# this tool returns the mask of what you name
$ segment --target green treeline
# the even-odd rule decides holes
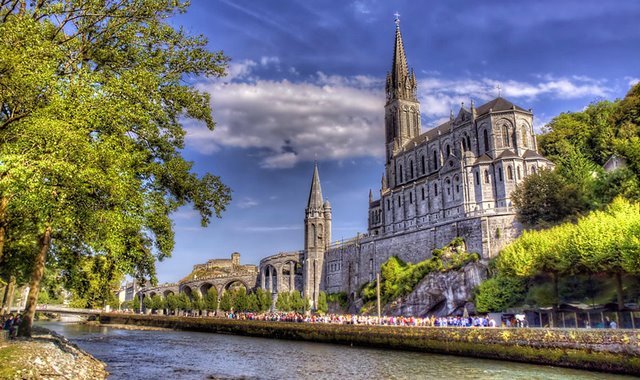
[[[520,183],[512,195],[518,218],[528,229],[518,239],[501,251],[499,257],[489,264],[493,277],[481,284],[476,292],[476,306],[479,311],[498,311],[520,305],[557,307],[561,302],[574,302],[590,304],[616,303],[621,310],[626,302],[640,300],[640,181],[640,83],[631,89],[624,99],[613,102],[603,101],[591,104],[582,112],[566,113],[554,118],[545,128],[545,133],[538,138],[539,149],[557,164],[555,170],[543,170],[529,176]],[[606,172],[602,167],[613,156],[624,164],[615,170]]]

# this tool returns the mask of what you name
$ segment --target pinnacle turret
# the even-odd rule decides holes
[[[387,76],[386,91],[388,100],[401,99],[417,101],[416,94],[416,82],[414,70],[409,70],[398,20],[396,20],[396,28],[394,54],[392,68]]]

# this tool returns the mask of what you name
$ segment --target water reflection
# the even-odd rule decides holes
[[[559,379],[610,379],[626,377],[534,365],[449,356],[324,344],[266,339],[194,332],[121,330],[107,327],[57,323],[49,323],[44,326],[55,330],[106,363],[112,379],[301,379],[478,379],[503,379],[507,380],[526,379],[554,380]]]

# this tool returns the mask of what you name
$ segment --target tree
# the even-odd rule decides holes
[[[248,295],[247,304],[247,311],[250,312],[259,312],[260,310],[258,302],[258,298],[255,292],[253,292]]]
[[[514,306],[523,301],[526,293],[526,283],[524,279],[513,276],[499,275],[481,283],[476,290],[475,297],[475,304],[477,311],[481,313],[506,311],[505,310]]]
[[[133,311],[137,313],[138,312],[140,311],[140,300],[138,295],[135,295],[133,298],[132,303],[132,307]]]
[[[164,298],[160,295],[156,294],[150,299],[152,299],[151,308],[156,311],[165,309],[166,307],[166,303]]]
[[[278,296],[276,302],[276,309],[280,311],[287,312],[292,310],[293,308],[291,302],[291,297],[289,292],[280,292],[282,293],[278,293]]]
[[[248,309],[248,298],[246,290],[243,286],[235,289],[231,290],[232,296],[232,300],[233,310],[239,312],[246,312]]]
[[[318,299],[317,312],[321,314],[325,314],[329,311],[328,310],[327,296],[325,292],[320,292],[319,295]]]
[[[232,301],[232,296],[230,291],[226,291],[225,293],[224,291],[220,300],[219,307],[222,311],[228,312],[232,310],[233,306]]]
[[[205,309],[211,312],[215,312],[217,310],[218,306],[218,293],[216,288],[215,287],[211,287],[207,292],[204,297],[204,309]]]
[[[543,169],[526,177],[516,188],[511,195],[512,200],[516,209],[518,221],[526,225],[536,227],[547,227],[577,216],[588,208],[583,201],[583,196],[576,185],[569,183],[556,171]]]
[[[270,310],[272,305],[272,297],[271,293],[264,289],[259,288],[255,291],[258,303],[258,311],[262,312],[266,312]]]
[[[143,305],[145,310],[149,312],[151,312],[153,308],[154,304],[153,303],[152,297],[148,296],[145,296],[143,299]]]
[[[166,298],[166,302],[167,308],[171,311],[176,312],[180,307],[180,303],[177,296],[175,294],[171,293]]]
[[[114,269],[101,274],[107,282],[126,273],[155,280],[154,260],[169,256],[173,248],[173,231],[169,214],[189,202],[200,212],[202,224],[206,226],[213,214],[219,216],[230,199],[230,192],[217,177],[207,174],[199,178],[181,155],[184,137],[183,121],[189,119],[200,120],[213,129],[208,96],[186,85],[189,76],[221,76],[228,61],[223,54],[206,52],[206,40],[173,28],[166,18],[186,9],[187,4],[161,1],[110,1],[91,3],[10,0],[0,3],[0,66],[4,72],[0,79],[0,154],[3,158],[0,168],[0,259],[4,268],[7,251],[15,255],[14,241],[5,239],[13,228],[24,230],[32,241],[33,259],[29,258],[30,290],[24,322],[19,331],[21,335],[29,335],[44,269],[48,262],[60,262],[62,271],[74,273],[83,256],[104,257]]]
[[[177,297],[177,309],[181,310],[185,312],[192,309],[192,304],[191,300],[188,295],[184,293],[180,293]]]
[[[192,294],[192,300],[191,305],[193,310],[200,312],[205,309],[204,302],[204,301],[200,294],[198,290],[194,290]]]

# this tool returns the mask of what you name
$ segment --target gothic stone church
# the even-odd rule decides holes
[[[468,108],[463,105],[455,116],[452,111],[447,122],[425,132],[421,131],[420,105],[417,98],[417,82],[413,70],[409,70],[399,26],[396,26],[393,63],[386,82],[385,129],[386,164],[379,195],[375,197],[370,193],[369,202],[368,233],[343,242],[331,244],[331,208],[328,202],[323,202],[317,166],[314,171],[305,221],[305,243],[302,266],[304,294],[316,303],[319,290],[330,293],[342,291],[352,295],[366,282],[371,281],[382,264],[393,254],[406,261],[415,262],[430,258],[432,250],[442,246],[459,236],[464,238],[469,251],[479,252],[484,259],[489,259],[521,232],[509,197],[515,186],[528,175],[553,164],[539,154],[533,128],[533,113],[499,97],[477,107],[471,100]]]

